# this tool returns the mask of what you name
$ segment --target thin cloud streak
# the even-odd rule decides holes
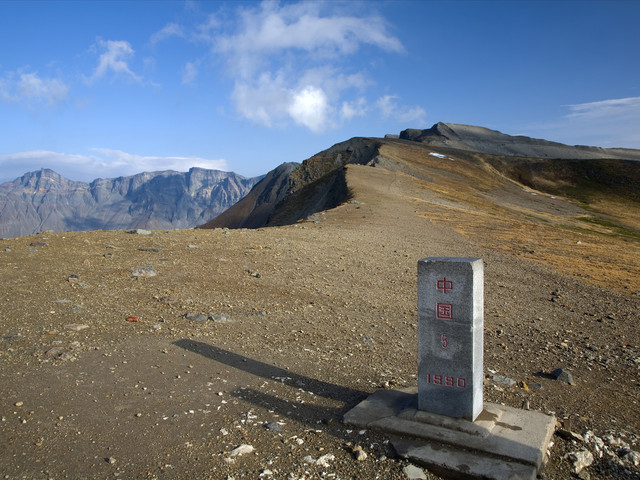
[[[183,28],[179,24],[173,23],[169,23],[164,27],[160,30],[151,35],[150,40],[151,44],[155,45],[161,41],[165,40],[172,37],[184,37],[185,35]]]
[[[640,115],[640,97],[627,97],[629,98],[612,99],[573,105],[567,105],[572,112],[565,117],[569,118],[587,118],[618,117],[632,115],[630,116]]]
[[[0,155],[0,182],[11,181],[23,175],[27,172],[48,168],[71,180],[82,181],[89,181],[99,178],[109,178],[133,175],[144,172],[171,170],[184,172],[193,167],[226,171],[228,167],[227,162],[223,159],[209,159],[193,156],[156,156],[131,154],[120,150],[101,148],[94,148],[90,155],[64,153],[46,150],[37,150]]]
[[[528,125],[519,130],[526,131],[530,135],[574,145],[585,145],[612,148],[618,147],[640,149],[640,97],[626,97],[628,98],[612,99],[562,106],[570,111],[558,119],[548,122]]]
[[[16,72],[6,72],[3,78],[0,78],[0,100],[9,103],[18,104],[32,108],[43,106],[53,107],[61,103],[66,99],[71,86],[56,78],[42,78],[35,72],[30,72],[23,70],[19,70]]]
[[[412,107],[398,104],[397,100],[399,97],[395,95],[386,95],[378,99],[376,103],[383,117],[391,118],[404,123],[410,123],[415,122],[419,124],[424,124],[426,120],[426,111],[420,107]]]

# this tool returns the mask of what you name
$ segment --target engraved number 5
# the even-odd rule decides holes
[[[447,339],[447,335],[446,334],[442,334],[441,337],[442,349],[447,348],[448,343]]]

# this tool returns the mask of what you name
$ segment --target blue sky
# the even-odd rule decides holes
[[[350,2],[86,1],[4,1],[0,1],[0,183],[45,166],[73,180],[90,180],[164,169],[185,171],[194,166],[232,171],[248,176],[262,175],[281,163],[301,160],[353,136],[382,136],[409,128],[428,128],[438,121],[484,126],[514,135],[525,135],[568,143],[640,149],[640,1],[422,1]]]

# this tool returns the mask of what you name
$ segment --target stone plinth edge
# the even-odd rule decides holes
[[[512,479],[534,479],[546,461],[546,452],[556,424],[555,417],[534,411],[527,411],[485,402],[483,411],[474,422],[424,412],[417,409],[418,401],[417,387],[403,390],[379,390],[344,415],[344,423],[387,433],[394,447],[401,456],[424,465],[446,478],[477,478],[501,480]]]

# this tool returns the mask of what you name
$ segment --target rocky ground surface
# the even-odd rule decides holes
[[[485,265],[485,400],[557,415],[558,427],[542,477],[549,479],[592,478],[640,478],[640,413],[640,296],[638,243],[594,230],[570,228],[580,208],[564,200],[515,190],[468,200],[448,192],[435,193],[402,173],[351,165],[347,176],[354,200],[296,225],[256,230],[192,230],[144,232],[104,231],[43,234],[0,241],[0,479],[148,478],[187,479],[377,479],[438,478],[427,470],[397,457],[385,434],[353,429],[341,422],[342,414],[375,390],[417,385],[416,262],[427,256],[470,256],[483,258]],[[550,373],[559,368],[567,373],[555,380]]]

